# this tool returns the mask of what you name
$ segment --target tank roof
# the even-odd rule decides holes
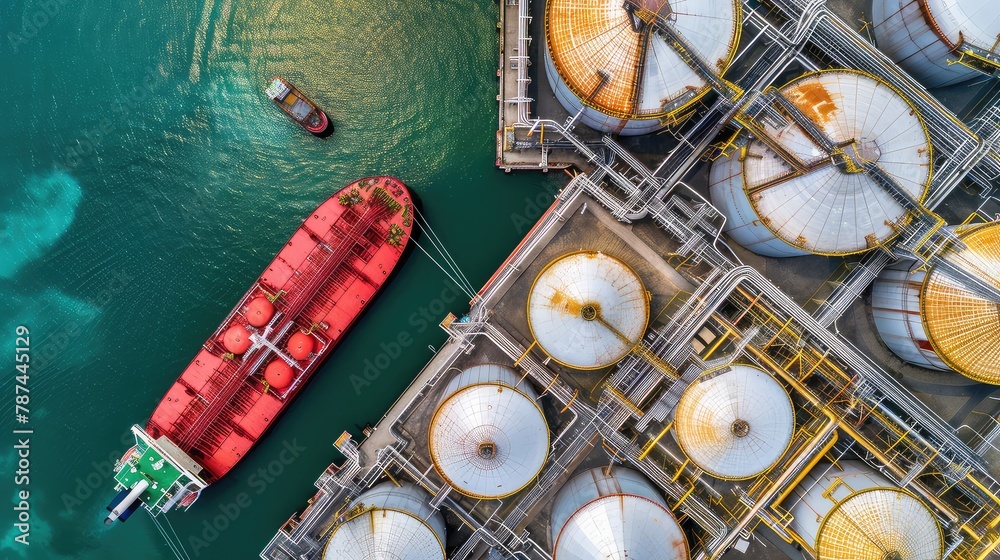
[[[682,106],[709,89],[706,81],[691,69],[663,37],[646,28],[636,31],[621,0],[547,0],[545,25],[548,50],[556,69],[571,91],[586,105],[617,118],[658,118],[678,110],[670,105],[679,100]],[[642,0],[642,8],[661,14],[702,58],[723,74],[735,53],[738,41],[739,6],[732,0]]]
[[[925,504],[910,494],[897,488],[873,488],[857,492],[838,504],[824,519],[820,527],[816,545],[818,557],[827,560],[940,560],[944,552],[941,528],[933,514]]]
[[[514,388],[523,393],[531,399],[537,399],[537,394],[530,384],[522,380],[518,374],[512,368],[496,363],[483,363],[466,368],[452,378],[448,383],[443,392],[444,400],[459,390],[472,385],[491,383],[503,385]]]
[[[921,315],[929,340],[940,358],[950,367],[962,375],[983,383],[1000,384],[1000,302],[992,301],[962,286],[959,282],[940,272],[934,267],[925,278],[920,299]],[[988,224],[965,230],[959,234],[964,249],[951,250],[948,256],[965,270],[996,286],[1000,286],[1000,224]]]
[[[535,280],[528,297],[528,322],[532,335],[546,353],[561,364],[578,369],[595,369],[614,364],[631,351],[641,339],[649,318],[648,295],[639,276],[624,262],[597,251],[582,251],[561,256],[546,266]]]
[[[734,365],[727,371],[711,372],[699,378],[686,389],[679,400],[675,414],[676,437],[684,453],[703,470],[716,477],[727,479],[744,479],[762,473],[777,462],[791,441],[795,420],[791,401],[783,387],[767,373],[756,368],[744,365]]]
[[[781,155],[760,139],[751,140],[743,160],[743,181],[752,205],[763,223],[778,237],[793,245],[814,253],[832,255],[852,254],[870,249],[873,241],[885,241],[895,234],[892,224],[904,218],[906,209],[867,173],[833,164],[831,156],[813,141],[802,126],[790,120],[764,125],[769,135],[789,155]],[[874,162],[915,200],[923,200],[931,175],[931,142],[922,120],[913,106],[888,84],[861,72],[845,70],[817,72],[795,79],[780,89],[781,94],[855,162]],[[798,171],[788,160],[789,156],[797,160]]]
[[[1000,13],[994,0],[923,0],[927,12],[933,18],[934,22],[942,34],[949,39],[953,45],[959,45],[963,40],[983,48],[989,48],[993,46],[1000,34]]]
[[[482,383],[467,386],[458,390],[443,401],[432,418],[429,433],[430,454],[436,468],[444,479],[459,492],[477,498],[492,499],[505,497],[522,489],[538,475],[546,461],[549,444],[548,428],[541,410],[534,400],[521,391],[500,383]]]
[[[655,558],[664,560],[687,559],[689,554],[686,538],[679,524],[654,486],[639,473],[630,469],[617,468],[609,473],[601,468],[587,470],[571,479],[557,494],[552,507],[553,560],[612,558]]]
[[[414,485],[404,482],[399,487],[387,482],[374,487],[360,496],[351,504],[352,508],[334,528],[323,552],[322,560],[378,560],[389,558],[401,560],[444,560],[445,523],[440,513],[429,506],[430,495]]]

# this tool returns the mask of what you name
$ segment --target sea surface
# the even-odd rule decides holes
[[[102,522],[113,488],[108,466],[130,446],[129,426],[143,423],[173,380],[309,211],[347,181],[373,174],[395,174],[417,191],[428,219],[473,286],[481,286],[516,245],[564,177],[533,174],[506,176],[494,168],[497,80],[496,3],[488,0],[410,2],[214,0],[3,0],[0,7],[0,297],[0,491],[8,499],[0,515],[0,558],[136,560],[175,557],[155,525],[143,514],[109,528]],[[209,488],[190,511],[168,515],[173,529],[190,558],[251,559],[314,492],[313,481],[339,455],[331,444],[344,431],[378,420],[445,338],[435,324],[448,311],[463,312],[468,308],[429,259],[415,250],[392,282],[260,445],[223,480]],[[266,81],[280,73],[328,111],[337,129],[329,139],[316,139],[296,127],[262,93]],[[27,423],[15,422],[16,327],[30,330]],[[19,457],[14,429],[30,429],[28,480],[15,481]],[[28,491],[29,545],[16,542],[19,491]],[[404,331],[415,341],[405,348],[391,344]]]

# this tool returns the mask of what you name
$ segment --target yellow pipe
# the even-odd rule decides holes
[[[830,350],[828,348],[819,358],[813,366],[811,366],[809,370],[802,374],[802,378],[804,379],[808,377],[823,363],[827,361],[826,359],[829,354]]]
[[[976,542],[980,541],[981,539],[980,535],[973,530],[967,523],[963,523],[960,528],[962,530],[969,534]]]
[[[574,393],[571,398],[564,407],[560,410],[560,414],[566,412],[571,406],[577,397],[579,392],[579,390],[575,390]]]
[[[695,490],[695,486],[692,484],[691,488],[682,496],[674,506],[674,510],[680,507],[683,503]]]
[[[788,327],[792,321],[791,316],[781,327],[775,334],[766,344],[762,345],[762,347],[767,347],[772,345],[777,339]],[[749,294],[746,295],[749,296]]]
[[[851,438],[858,442],[891,470],[897,478],[902,479],[906,477],[906,473],[897,466],[879,449],[875,446],[871,445],[869,441],[849,423],[842,422],[830,413],[827,406],[822,403],[796,379],[783,370],[768,356],[752,346],[749,345],[745,348],[766,363],[812,404],[823,410],[825,414],[836,420],[840,429],[844,430]],[[950,507],[945,504],[938,498],[918,484],[912,484],[920,495],[933,504],[954,523],[958,522],[959,518]]]
[[[717,339],[702,358],[704,360],[709,360],[711,356],[721,345],[724,342],[728,339],[728,332],[720,333]]]
[[[391,474],[387,469],[384,468],[382,469],[385,474],[396,487],[401,487],[401,485]]]
[[[602,439],[602,445],[604,449],[613,455],[617,460],[624,462],[628,459],[622,456],[617,450],[607,443],[607,441]]]
[[[1000,497],[998,497],[994,494],[977,480],[969,473],[965,476],[969,480],[978,488],[989,497],[997,504],[1000,505]]]
[[[990,545],[977,557],[977,560],[984,560],[995,550],[1000,546],[1000,536],[992,541]]]
[[[549,391],[556,383],[558,379],[560,374],[556,374],[551,381],[542,392],[543,394]]]
[[[527,356],[533,347],[537,345],[537,340],[534,340],[529,347],[525,349],[524,353],[514,362],[513,367],[518,367],[519,363]]]
[[[668,433],[671,427],[673,422],[671,420],[657,436],[648,443],[638,457],[638,461],[643,461],[663,436]]]
[[[521,386],[525,381],[526,377],[530,374],[530,370],[526,368],[525,369],[524,373],[521,377],[517,383],[517,386]]]
[[[685,468],[690,464],[690,459],[686,459],[683,464],[680,465],[675,474],[672,478],[670,482],[676,482],[680,477]]]
[[[801,482],[805,477],[829,452],[839,439],[838,432],[834,431],[828,443],[823,446],[813,459],[810,460],[791,483],[778,495],[772,503],[772,507],[781,504],[787,497]]]

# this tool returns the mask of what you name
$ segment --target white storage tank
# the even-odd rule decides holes
[[[446,388],[441,403],[431,419],[428,438],[431,458],[438,473],[461,494],[480,499],[499,499],[520,491],[535,479],[545,464],[549,447],[549,430],[544,416],[536,401],[538,395],[509,368],[496,364],[484,364],[469,368],[454,378]]]
[[[813,469],[785,501],[783,505],[793,516],[790,527],[799,537],[812,556],[820,560],[941,560],[944,552],[944,540],[941,525],[931,510],[916,496],[895,486],[863,462],[855,461],[842,461],[834,465],[822,463]]]
[[[931,145],[924,123],[912,105],[887,84],[869,75],[849,70],[833,70],[807,74],[782,87],[779,92],[829,139],[840,146],[844,157],[856,165],[836,165],[830,155],[813,141],[802,126],[789,119],[763,126],[784,155],[758,138],[747,138],[746,148],[712,163],[709,182],[712,202],[727,218],[725,230],[737,243],[759,254],[778,258],[808,254],[847,255],[863,252],[895,235],[891,225],[904,217],[906,209],[857,165],[874,162],[915,200],[922,200],[931,179]]]
[[[560,364],[577,369],[597,369],[617,363],[640,342],[649,320],[649,297],[639,276],[626,264],[618,259],[597,251],[580,251],[561,256],[550,263],[539,274],[529,292],[527,313],[529,326],[533,337],[545,353]]]
[[[607,559],[666,560],[687,560],[690,556],[685,534],[656,487],[638,472],[630,469],[618,468],[608,472],[603,468],[594,468],[573,477],[557,494],[552,506],[551,525],[553,548],[553,560],[603,560]]]
[[[685,63],[664,38],[646,26],[636,31],[622,0],[548,0],[545,12],[545,68],[549,83],[557,98],[571,115],[583,110],[581,119],[584,124],[601,131],[624,135],[644,134],[663,128],[665,120],[682,113],[710,89],[708,83]],[[737,0],[642,0],[637,2],[643,9],[661,14],[700,57],[720,75],[724,73],[734,57],[739,40],[740,10]]]
[[[954,84],[984,75],[979,71],[959,62],[962,51],[971,51],[989,59],[991,50],[995,53],[1000,33],[1000,10],[994,0],[873,0],[873,19],[875,36],[879,48],[911,75],[928,87],[938,87]],[[976,65],[976,60],[967,53],[964,59]],[[988,71],[997,67],[985,62]]]
[[[791,400],[784,388],[769,374],[755,367],[736,364],[726,369],[707,373],[695,380],[682,394],[675,411],[674,421],[676,438],[684,454],[703,471],[718,478],[734,480],[746,479],[761,474],[776,464],[789,446],[794,430],[795,418]]]
[[[351,509],[337,522],[323,551],[322,560],[381,560],[387,558],[399,560],[445,560],[446,525],[442,514],[430,506],[431,495],[412,484],[403,482],[400,487],[386,481],[363,493],[351,503]]]
[[[916,261],[903,261],[884,270],[874,282],[872,294],[872,311],[877,331],[884,342],[900,358],[915,365],[938,370],[953,370],[976,381],[1000,385],[1000,307],[996,301],[986,298],[932,267],[928,272]],[[945,257],[968,273],[994,286],[1000,286],[1000,224],[987,224],[957,229],[958,236],[964,247],[949,249]]]

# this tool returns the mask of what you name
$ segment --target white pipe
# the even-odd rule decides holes
[[[135,485],[122,501],[115,506],[105,520],[105,525],[110,525],[124,513],[139,497],[149,486],[148,480],[142,479]]]

